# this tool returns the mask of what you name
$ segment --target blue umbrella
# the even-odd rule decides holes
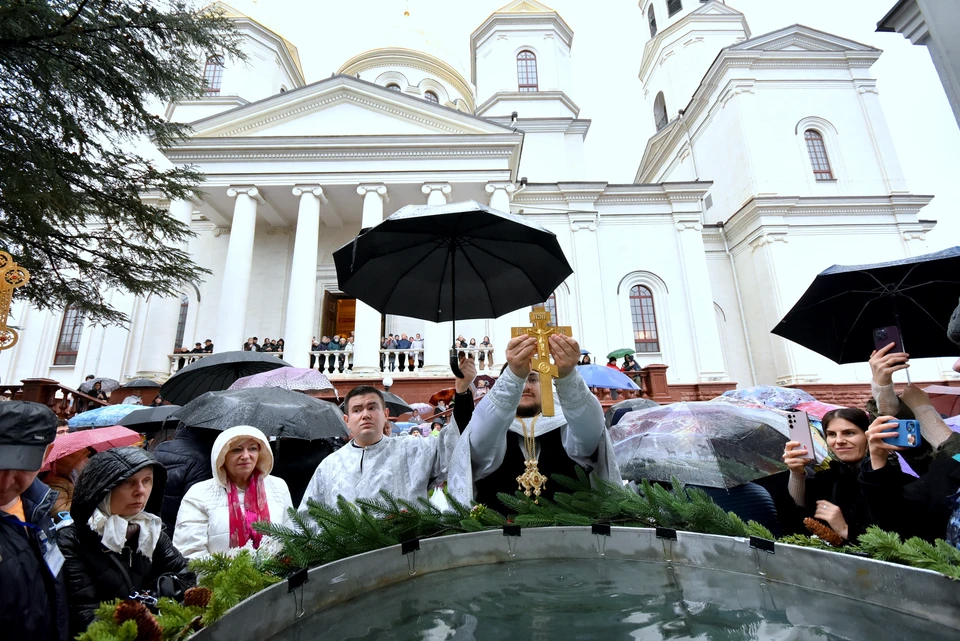
[[[68,425],[73,428],[90,427],[103,427],[117,425],[119,421],[131,413],[135,411],[144,409],[142,405],[121,404],[119,405],[108,405],[84,412],[76,415],[68,421]]]
[[[618,370],[604,366],[589,364],[587,365],[578,365],[577,369],[589,387],[594,387],[612,389],[635,390],[641,389],[630,378]]]

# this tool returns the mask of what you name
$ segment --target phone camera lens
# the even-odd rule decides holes
[[[887,330],[885,329],[880,329],[876,330],[875,335],[877,339],[882,340],[887,338]]]

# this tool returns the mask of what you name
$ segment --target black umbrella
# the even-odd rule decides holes
[[[413,408],[408,405],[402,398],[388,391],[380,391],[384,398],[385,404],[392,417],[396,417],[406,413],[412,412]],[[345,403],[341,403],[339,407],[342,412],[346,415]]]
[[[150,433],[160,431],[173,413],[181,408],[177,405],[163,405],[156,407],[149,407],[132,412],[116,423],[142,433]],[[176,424],[176,420],[171,420],[170,423]]]
[[[152,387],[156,388],[162,386],[158,383],[150,379],[141,378],[137,378],[126,383],[121,386],[125,388],[134,387],[140,388],[145,387]]]
[[[835,265],[820,273],[799,300],[771,332],[810,349],[840,364],[866,361],[875,347],[874,330],[890,326],[899,327],[904,349],[914,358],[958,355],[960,349],[947,338],[947,325],[960,293],[960,246],[938,252],[879,264],[850,266]]]
[[[323,438],[344,437],[349,434],[341,412],[332,404],[297,392],[274,388],[249,388],[249,389],[208,392],[188,403],[170,417],[190,427],[210,429],[222,431],[238,425],[248,425],[258,428],[268,436],[313,440]]]
[[[544,302],[572,272],[555,235],[521,216],[497,211],[473,201],[440,205],[407,205],[376,226],[362,231],[358,237],[334,253],[340,290],[360,299],[384,314],[394,314],[437,322],[498,317],[517,309]],[[459,375],[458,361],[453,351],[450,367]]]
[[[178,372],[161,386],[160,393],[163,399],[173,404],[183,405],[207,392],[225,390],[239,378],[283,367],[290,367],[290,364],[268,353],[240,351],[229,351],[211,355],[188,365]]]

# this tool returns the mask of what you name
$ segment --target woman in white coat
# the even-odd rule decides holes
[[[193,485],[185,495],[178,514],[173,540],[174,546],[188,559],[251,545],[255,549],[260,547],[262,535],[253,529],[252,524],[261,521],[293,525],[287,510],[293,506],[287,484],[281,479],[270,475],[273,465],[273,456],[266,438],[259,429],[249,426],[236,426],[221,433],[214,443],[211,453],[213,478]]]

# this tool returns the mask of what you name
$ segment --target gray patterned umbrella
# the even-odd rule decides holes
[[[188,403],[170,416],[168,420],[180,420],[185,426],[222,431],[238,425],[247,425],[259,428],[266,436],[312,440],[323,438],[344,437],[349,434],[341,412],[331,403],[308,396],[302,393],[275,388],[249,388],[249,389],[208,392]]]

